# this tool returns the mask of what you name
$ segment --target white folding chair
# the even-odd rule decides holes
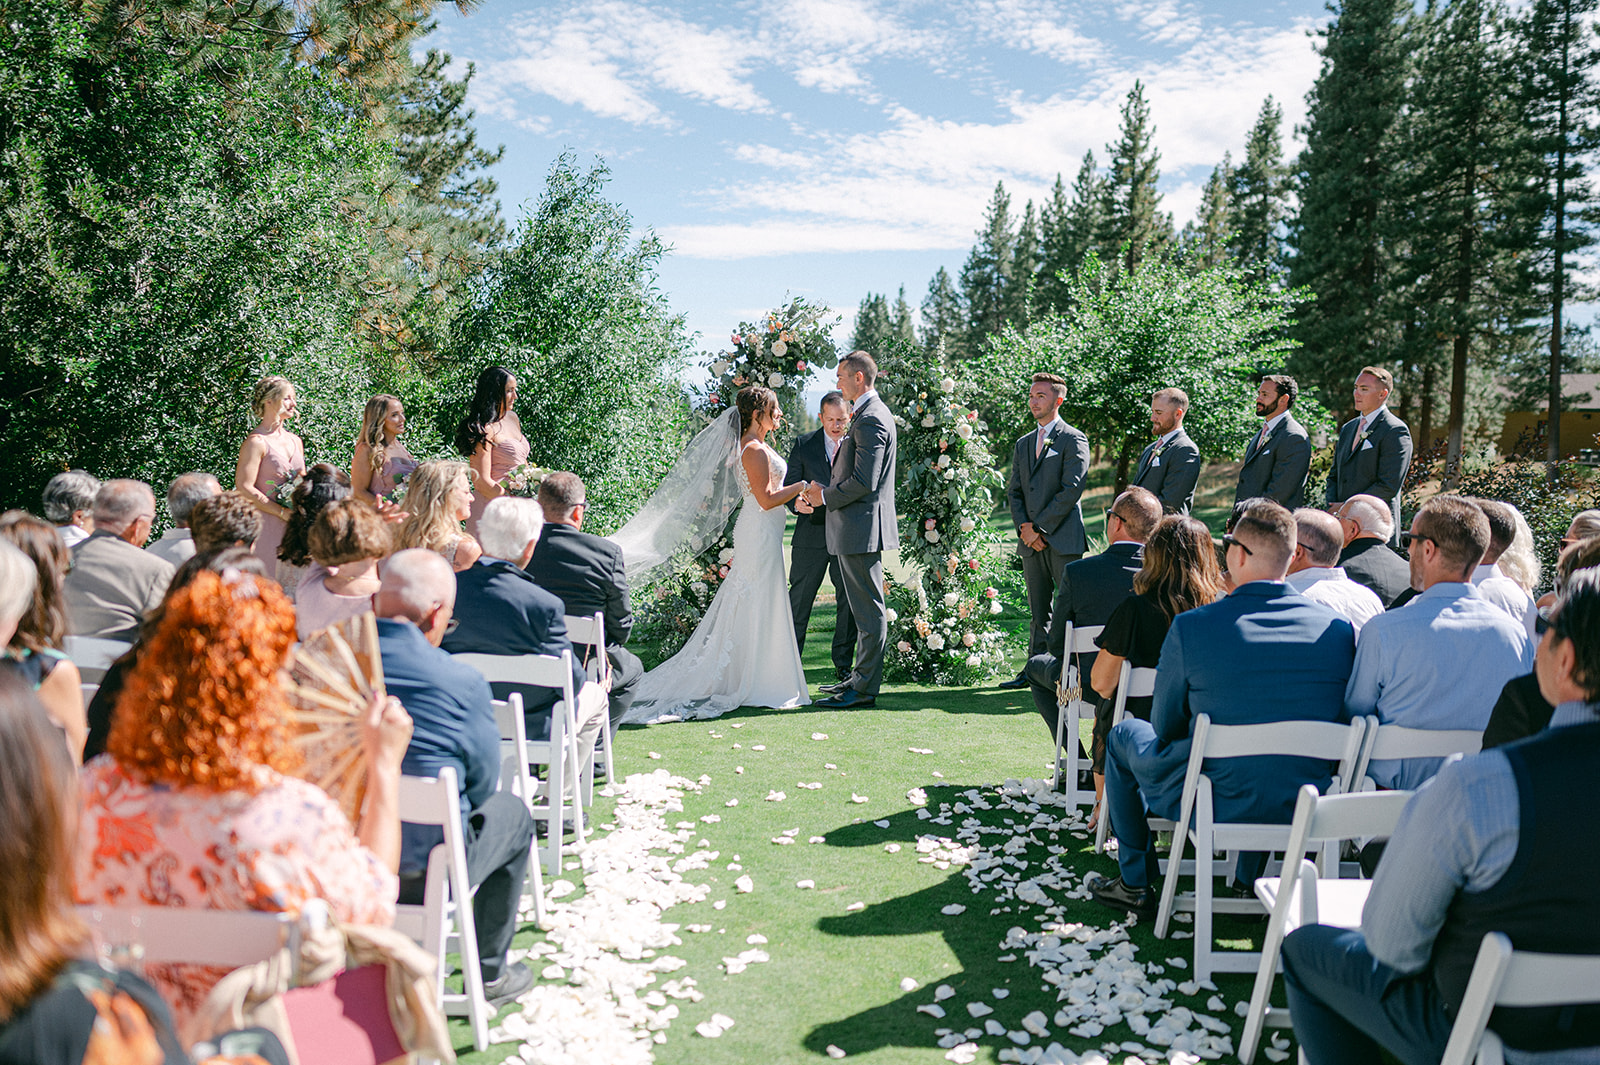
[[[1514,950],[1509,937],[1499,931],[1485,934],[1440,1065],[1504,1065],[1502,1040],[1487,1026],[1495,1006],[1518,1007],[1574,1005],[1600,1003],[1600,956],[1537,953]]]
[[[607,654],[603,612],[598,612],[585,616],[568,615],[564,617],[569,640],[576,649],[581,646],[586,649],[581,653],[582,664],[589,680],[602,685],[612,672]],[[593,772],[603,770],[609,783],[614,780],[613,756],[609,717],[604,728],[597,738],[594,765],[586,768],[586,804],[593,805]]]
[[[536,802],[536,786],[528,762],[525,719],[521,694],[513,691],[506,700],[493,700],[493,706],[501,742],[501,770],[499,776],[499,790],[514,793],[532,813]],[[533,895],[536,925],[545,928],[546,919],[538,843],[535,835],[530,856],[527,889]]]
[[[130,648],[131,644],[123,641],[91,637],[67,636],[63,642],[63,651],[79,670],[81,681],[99,683],[110,665]]]
[[[1377,717],[1369,717],[1365,741],[1348,790],[1376,788],[1377,784],[1368,777],[1369,764],[1375,760],[1422,758],[1447,758],[1457,754],[1474,755],[1481,751],[1482,731],[1417,729],[1390,724],[1379,724]]]
[[[1208,714],[1199,714],[1195,720],[1178,821],[1175,826],[1155,927],[1156,937],[1165,938],[1175,909],[1194,911],[1194,979],[1209,979],[1214,971],[1249,972],[1256,969],[1260,956],[1254,952],[1216,952],[1213,935],[1213,918],[1216,913],[1261,913],[1264,909],[1258,899],[1214,898],[1215,852],[1272,852],[1287,847],[1290,824],[1216,822],[1211,781],[1202,770],[1204,760],[1251,756],[1296,756],[1349,765],[1357,758],[1365,729],[1361,718],[1347,724],[1296,720],[1248,725],[1212,725]],[[1183,851],[1191,838],[1194,844],[1193,874],[1196,888],[1192,895],[1177,896],[1177,882],[1183,871]],[[1343,781],[1336,773],[1328,794],[1339,794]]]
[[[564,754],[574,768],[579,765],[576,718],[576,695],[572,686],[572,651],[564,650],[560,656],[532,655],[505,656],[468,653],[456,654],[451,657],[471,666],[492,683],[510,683],[556,689],[562,696],[552,708],[549,740],[525,739],[523,744],[529,764],[546,766],[545,798],[531,807],[536,820],[543,822],[547,830],[546,859],[550,875],[559,875],[565,824],[571,820],[577,841],[581,842],[584,835],[581,780],[574,781],[569,805]]]
[[[1405,791],[1379,791],[1322,796],[1309,783],[1300,789],[1283,862],[1283,876],[1257,878],[1254,892],[1271,913],[1263,941],[1254,987],[1238,1050],[1241,1065],[1251,1065],[1264,1027],[1287,1027],[1290,1023],[1288,1009],[1270,1006],[1270,997],[1283,938],[1302,925],[1323,924],[1344,928],[1358,928],[1371,880],[1338,878],[1338,841],[1390,835],[1413,793]],[[1304,858],[1309,850],[1317,850],[1323,868]]]
[[[425,897],[422,905],[397,905],[394,927],[414,940],[437,959],[436,1000],[445,1014],[469,1017],[476,1048],[481,1051],[488,1047],[488,1027],[492,1012],[484,989],[472,905],[473,894],[466,861],[459,787],[453,767],[442,767],[437,778],[401,777],[399,789],[399,814],[401,822],[442,828],[445,839],[430,852],[425,878]],[[463,993],[448,992],[445,987],[445,961],[452,937],[457,941],[464,986]]]
[[[233,969],[265,961],[285,946],[296,947],[299,925],[294,914],[285,913],[158,906],[118,906],[92,904],[76,906],[77,913],[101,945],[125,945],[135,950],[145,964],[191,964]],[[300,920],[315,921],[317,913],[326,924],[326,903],[319,899],[307,903]]]
[[[1130,662],[1124,658],[1121,667],[1112,717],[1112,728],[1126,717],[1126,705],[1129,698],[1153,696],[1157,670],[1152,667],[1132,667]],[[1103,853],[1109,832],[1109,811],[1102,808],[1096,827],[1095,854]]]
[[[1097,653],[1095,641],[1103,630],[1103,626],[1075,626],[1068,622],[1065,630],[1064,650],[1057,687],[1057,721],[1051,790],[1061,787],[1063,775],[1062,757],[1066,755],[1065,780],[1066,805],[1069,810],[1081,805],[1093,805],[1094,799],[1093,790],[1079,788],[1081,719],[1093,720],[1094,702],[1085,697],[1088,687],[1087,677],[1082,676],[1077,664],[1078,654],[1093,655]]]

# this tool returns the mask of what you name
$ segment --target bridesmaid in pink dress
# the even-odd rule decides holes
[[[269,574],[276,571],[278,553],[290,509],[275,500],[279,486],[290,483],[305,472],[303,440],[286,428],[286,422],[297,412],[294,386],[282,376],[270,375],[260,380],[252,390],[251,409],[260,422],[244,441],[236,467],[235,488],[262,513],[262,529],[252,551],[262,560]]]
[[[471,407],[456,431],[456,445],[474,472],[473,500],[466,531],[475,536],[478,520],[491,500],[505,494],[501,481],[509,473],[527,461],[530,449],[513,408],[518,394],[516,378],[502,366],[492,366],[483,371],[478,378]]]
[[[380,394],[371,398],[365,407],[360,437],[355,445],[350,474],[352,491],[355,498],[377,505],[379,497],[388,496],[419,465],[399,437],[407,426],[402,401],[395,396]]]

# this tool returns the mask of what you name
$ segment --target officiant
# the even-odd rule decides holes
[[[844,585],[837,558],[827,552],[825,532],[826,506],[819,506],[810,514],[798,515],[792,536],[789,578],[789,594],[797,644],[803,654],[809,620],[823,577],[826,573],[835,589],[837,608],[830,655],[838,681],[851,676],[857,629],[845,598]],[[849,414],[841,392],[833,389],[822,397],[819,413],[821,428],[798,438],[789,457],[785,484],[811,482],[830,483],[833,458],[849,427]]]

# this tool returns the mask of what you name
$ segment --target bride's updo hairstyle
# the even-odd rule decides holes
[[[743,389],[736,395],[736,406],[740,416],[740,435],[742,436],[749,431],[753,424],[754,417],[758,414],[770,413],[777,409],[778,403],[775,393],[765,386],[753,385]]]

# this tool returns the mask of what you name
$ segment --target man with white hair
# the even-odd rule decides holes
[[[458,574],[454,618],[457,626],[444,637],[443,647],[447,652],[504,655],[554,655],[573,650],[565,628],[563,602],[541,586],[524,569],[532,557],[545,523],[541,507],[533,500],[504,495],[490,502],[479,521],[477,537],[484,554],[473,566]],[[575,786],[578,769],[591,763],[597,736],[609,717],[606,691],[587,680],[575,655],[571,679],[576,699],[578,763],[564,767],[569,787]],[[530,739],[546,739],[550,734],[550,711],[560,694],[550,689],[498,683],[491,686],[499,699],[514,689],[522,694]]]
[[[1334,512],[1341,524],[1345,546],[1337,561],[1350,579],[1373,590],[1386,607],[1411,588],[1409,562],[1389,546],[1394,532],[1394,522],[1389,504],[1375,496],[1358,494],[1338,505]]]
[[[196,549],[189,526],[189,518],[194,508],[203,501],[221,493],[221,486],[216,477],[208,473],[196,471],[180,475],[170,484],[167,496],[169,513],[174,522],[174,527],[166,531],[161,538],[146,548],[150,553],[166,560],[176,567],[195,555]]]
[[[43,493],[43,505],[45,517],[55,524],[65,546],[70,549],[87,538],[94,529],[93,513],[94,499],[101,486],[100,480],[84,470],[72,469],[55,475],[47,483]]]
[[[1339,520],[1324,511],[1300,507],[1293,514],[1296,526],[1296,545],[1290,560],[1287,581],[1290,588],[1327,607],[1351,622],[1358,636],[1364,623],[1384,611],[1384,604],[1371,589],[1350,579],[1345,571],[1337,563],[1344,542]]]
[[[476,889],[473,904],[481,972],[492,1005],[511,1000],[533,985],[533,975],[526,963],[507,964],[535,829],[533,817],[514,793],[497,790],[500,765],[500,741],[489,686],[477,672],[438,648],[450,623],[456,597],[456,582],[449,563],[432,551],[411,548],[392,555],[382,566],[382,583],[374,601],[386,690],[401,701],[412,720],[412,737],[401,767],[407,776],[434,777],[447,765],[455,770],[460,787],[468,877]],[[427,857],[444,836],[440,828],[402,824],[399,902],[414,905],[424,902]]]
[[[64,581],[71,630],[75,635],[133,642],[146,612],[160,605],[175,570],[171,563],[143,550],[155,517],[155,498],[149,486],[136,480],[118,479],[105,482],[94,499],[94,533],[73,548],[73,564]]]

